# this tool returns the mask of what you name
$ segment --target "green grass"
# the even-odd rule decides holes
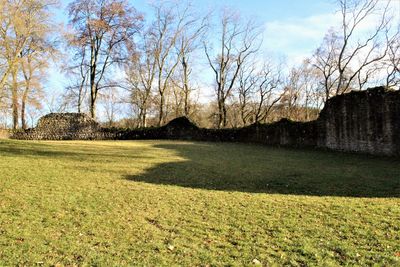
[[[93,265],[110,266],[133,265],[162,266],[251,265],[255,258],[267,266],[281,265],[306,266],[368,265],[389,266],[400,265],[400,161],[386,158],[318,151],[299,151],[251,145],[202,143],[163,141],[107,142],[31,142],[0,140],[0,266],[17,265]]]

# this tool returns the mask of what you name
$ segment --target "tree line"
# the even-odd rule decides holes
[[[398,20],[391,12],[391,1],[367,0],[337,0],[337,5],[341,23],[327,32],[320,45],[309,58],[305,58],[302,64],[290,67],[286,63],[275,60],[263,50],[263,42],[274,42],[265,36],[263,26],[256,20],[243,18],[238,11],[225,8],[220,11],[201,14],[190,3],[160,1],[151,4],[152,13],[147,17],[126,0],[74,0],[67,6],[68,26],[57,25],[54,12],[59,6],[55,0],[5,0],[0,2],[0,111],[5,122],[10,120],[13,128],[28,128],[28,116],[32,122],[45,107],[51,111],[66,111],[83,112],[112,126],[142,127],[159,126],[176,117],[187,116],[202,126],[219,128],[244,126],[256,123],[265,123],[285,118],[301,121],[308,121],[316,118],[324,104],[329,98],[354,90],[362,90],[375,85],[384,85],[397,90],[400,82],[400,25]],[[68,82],[64,92],[56,98],[44,89],[52,60],[61,65]],[[204,94],[211,91],[210,100],[205,103],[202,99]],[[366,23],[370,29],[364,31]]]

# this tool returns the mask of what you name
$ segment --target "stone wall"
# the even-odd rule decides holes
[[[176,118],[163,127],[139,129],[104,129],[99,127],[97,123],[85,115],[73,113],[50,114],[40,119],[37,128],[17,133],[13,137],[19,139],[40,139],[55,140],[78,139],[111,139],[126,140],[149,139],[171,139],[224,142],[246,142],[280,146],[324,148],[335,150],[366,153],[382,155],[400,156],[400,91],[389,91],[382,87],[377,87],[365,91],[355,92],[335,97],[329,100],[322,111],[318,120],[304,123],[300,122],[294,122],[284,119],[278,122],[270,124],[257,124],[242,128],[234,129],[207,129],[199,128],[186,118]]]
[[[318,120],[320,131],[317,146],[337,150],[361,152],[375,154],[396,155],[400,155],[400,91],[387,91],[382,87],[366,90],[368,91],[353,92],[348,94],[335,97],[328,101],[325,107],[322,111]]]
[[[37,127],[32,129],[17,131],[13,134],[12,138],[16,139],[35,140],[82,140],[105,139],[111,138],[108,134],[101,129],[98,123],[85,114],[79,113],[51,113],[39,119]]]
[[[120,131],[117,135],[116,139],[175,139],[230,142],[244,142],[293,147],[311,147],[326,148],[334,150],[382,155],[400,156],[400,91],[389,91],[382,87],[377,87],[365,91],[353,92],[330,99],[326,104],[319,117],[316,121],[303,123],[290,121],[286,119],[270,124],[257,124],[237,129],[202,129],[192,124],[186,118],[179,118],[172,121],[164,127],[138,130],[132,130]]]

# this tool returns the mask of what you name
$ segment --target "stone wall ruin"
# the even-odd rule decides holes
[[[400,155],[400,91],[389,91],[382,87],[378,87],[364,91],[353,92],[335,97],[329,100],[320,114],[318,121],[319,136],[317,146],[337,150],[363,152],[373,154],[396,155]]]
[[[108,139],[109,137],[106,132],[103,131],[97,122],[88,116],[82,113],[51,113],[39,119],[38,123],[36,128],[30,129],[23,131],[18,131],[14,133],[13,138],[17,139],[32,140],[85,140],[104,139]]]
[[[282,146],[297,147],[325,148],[335,150],[366,153],[379,155],[400,156],[400,91],[394,91],[388,90],[383,87],[377,87],[365,91],[353,92],[332,98],[327,102],[318,119],[310,122],[295,122],[284,119],[278,122],[270,124],[257,124],[242,128],[234,129],[209,129],[199,128],[186,118],[178,118],[163,127],[140,129],[103,129],[94,121],[85,115],[74,113],[50,114],[40,119],[37,127],[23,132],[16,132],[12,138],[21,139],[54,140],[107,139],[129,140],[148,139],[170,139],[227,142],[243,142]]]

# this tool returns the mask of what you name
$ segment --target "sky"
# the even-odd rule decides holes
[[[298,63],[306,56],[312,53],[319,44],[327,30],[333,23],[331,19],[326,20],[326,17],[331,17],[334,13],[336,7],[332,4],[332,0],[193,0],[193,5],[199,10],[205,14],[210,11],[217,11],[225,7],[228,7],[238,11],[244,18],[255,18],[264,28],[264,42],[262,50],[278,58],[283,58],[287,60],[289,65]],[[66,82],[60,73],[59,67],[55,64],[50,71],[48,81],[48,87],[58,93],[66,86]],[[150,0],[130,0],[131,4],[147,18],[151,17],[151,10],[149,6]],[[56,12],[56,20],[60,23],[67,24],[68,20],[66,8],[70,1],[64,1],[61,1],[61,7]]]
[[[192,0],[192,3],[199,12],[206,14],[210,11],[217,12],[225,7],[231,8],[237,11],[245,18],[255,18],[262,26],[264,30],[264,42],[261,50],[272,57],[282,59],[286,62],[287,66],[293,66],[301,63],[303,59],[310,56],[320,44],[324,36],[330,28],[338,25],[340,21],[340,17],[337,13],[337,6],[334,0]],[[67,84],[66,80],[60,73],[58,65],[54,65],[49,73],[48,83],[47,87],[51,89],[55,94],[59,94]],[[149,3],[153,0],[129,0],[132,5],[140,12],[144,13],[145,18],[151,21],[151,11]],[[56,11],[56,15],[57,21],[66,25],[68,21],[65,9],[70,1],[61,1],[62,7]],[[206,99],[211,97],[213,91],[209,90],[200,97]],[[396,9],[400,15],[400,0],[393,0]],[[368,22],[364,27],[368,30]]]
[[[313,51],[319,44],[324,35],[329,28],[335,25],[335,21],[332,19],[337,7],[333,4],[335,0],[192,0],[193,3],[197,10],[202,10],[205,14],[210,11],[217,11],[225,7],[228,7],[238,11],[243,17],[254,18],[264,26],[265,34],[264,48],[270,52],[288,56],[292,60],[294,55],[297,59]],[[149,7],[150,0],[129,0],[138,11],[143,12],[146,18],[151,17],[151,10]],[[59,22],[67,23],[67,17],[65,8],[70,1],[61,1],[63,8],[58,11],[57,16]]]

